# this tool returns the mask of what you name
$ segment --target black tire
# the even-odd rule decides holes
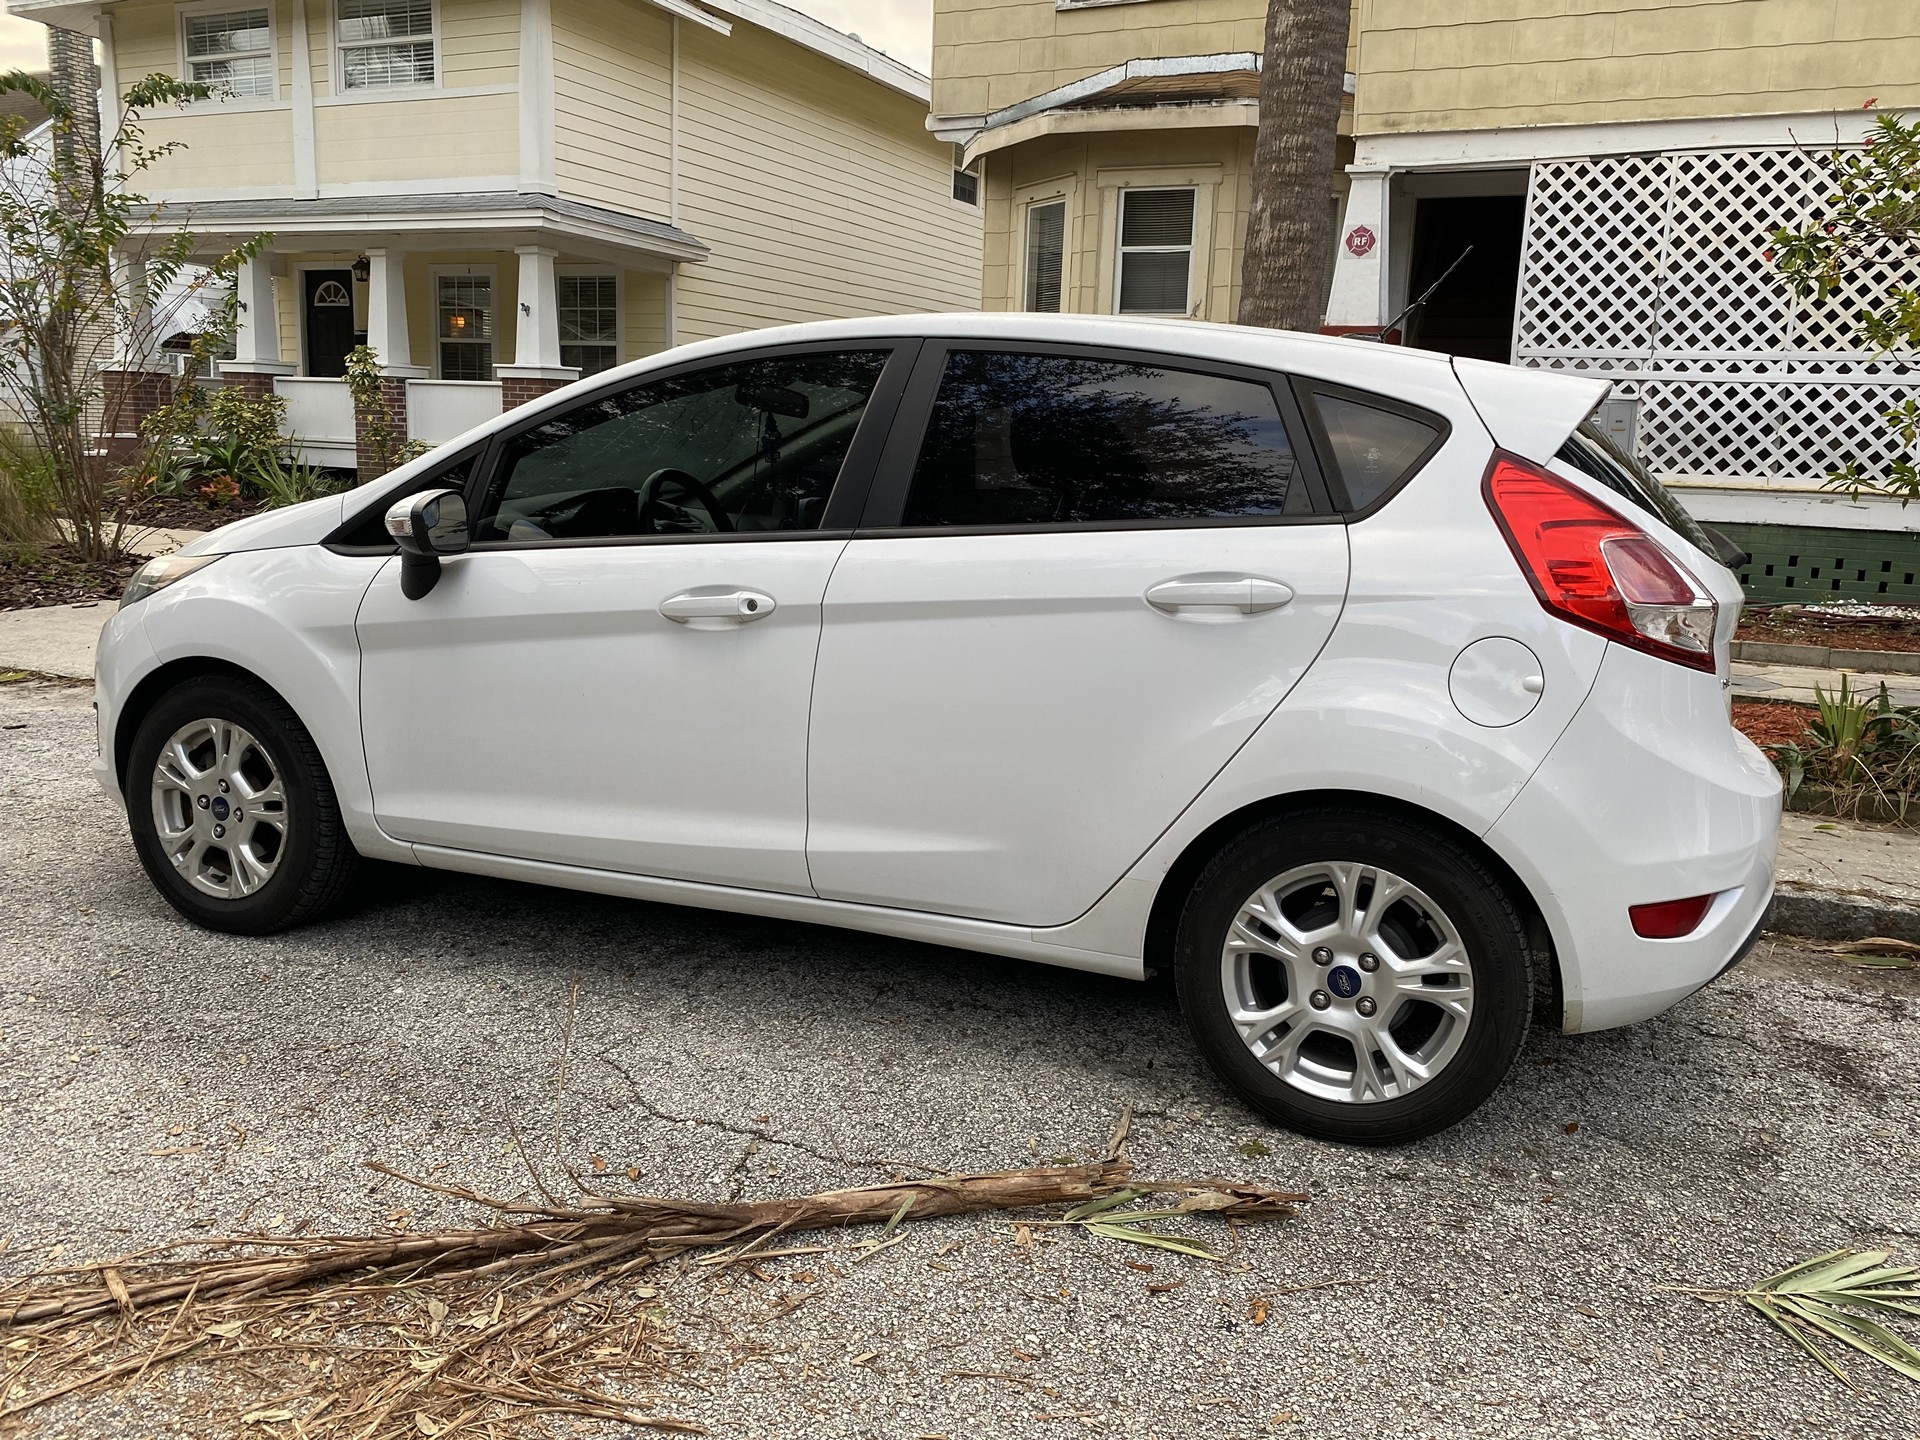
[[[264,685],[240,676],[208,676],[185,681],[162,697],[142,720],[130,749],[124,788],[132,838],[142,866],[158,890],[181,915],[211,930],[248,935],[268,934],[318,918],[338,904],[350,890],[363,863],[346,834],[331,781],[312,737],[289,706]],[[248,732],[266,753],[285,793],[285,827],[267,880],[251,893],[224,899],[198,889],[167,855],[153,808],[154,774],[162,750],[180,729],[202,719],[231,722]]]
[[[1363,1145],[1394,1145],[1423,1138],[1463,1120],[1496,1089],[1512,1066],[1529,1028],[1534,994],[1533,955],[1524,918],[1502,880],[1482,857],[1446,832],[1394,814],[1319,808],[1259,822],[1227,843],[1197,877],[1183,910],[1175,941],[1175,973],[1181,1007],[1196,1043],[1216,1073],[1251,1105],[1287,1128],[1315,1137]],[[1462,1037],[1433,1077],[1385,1099],[1342,1100],[1311,1093],[1261,1062],[1231,1018],[1223,952],[1233,920],[1256,890],[1289,871],[1330,862],[1356,862],[1387,871],[1413,884],[1441,910],[1470,957],[1472,1000]],[[1291,987],[1286,964],[1272,963],[1260,974],[1281,990],[1279,1004]],[[1309,1037],[1301,1043],[1339,1059],[1339,1038]],[[1430,1005],[1401,1006],[1391,997],[1373,1003],[1409,1017],[1421,1016]],[[1361,968],[1356,960],[1338,982],[1350,987]],[[1451,1022],[1442,1014],[1428,1023],[1437,1029]],[[1325,997],[1339,987],[1315,984]],[[1349,1044],[1355,1074],[1362,1062]]]

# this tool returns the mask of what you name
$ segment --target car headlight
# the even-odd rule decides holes
[[[122,609],[198,571],[221,557],[217,554],[182,555],[174,554],[149,560],[134,573],[119,603]]]

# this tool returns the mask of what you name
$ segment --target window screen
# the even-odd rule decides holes
[[[191,79],[235,95],[272,98],[275,93],[275,68],[272,55],[269,13],[265,8],[217,14],[189,15],[184,20],[184,32]]]
[[[1120,274],[1117,309],[1120,313],[1187,314],[1189,310],[1189,283],[1192,260],[1195,190],[1186,188],[1157,190],[1128,189],[1121,192]]]
[[[494,306],[491,276],[440,275],[436,281],[437,314],[440,379],[490,381],[493,377]]]
[[[1255,382],[1102,358],[958,350],[949,356],[912,481],[904,522],[908,526],[1012,525],[1265,517],[1311,511],[1309,498],[1297,478],[1293,449],[1270,387]]]
[[[618,363],[617,344],[618,323],[617,308],[618,285],[614,274],[596,275],[562,275],[557,278],[558,321],[561,365],[578,368],[584,376],[604,371]]]
[[[1365,509],[1390,490],[1417,467],[1442,433],[1436,426],[1410,416],[1342,396],[1322,393],[1314,397],[1353,510]]]
[[[434,84],[435,73],[433,0],[338,0],[337,31],[344,89],[426,86]]]
[[[1058,313],[1062,308],[1065,201],[1054,201],[1028,206],[1025,281],[1026,294],[1025,309],[1035,312]]]

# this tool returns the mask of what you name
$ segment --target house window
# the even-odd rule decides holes
[[[1128,189],[1121,192],[1120,252],[1117,309],[1119,313],[1185,315],[1189,313],[1196,191],[1191,188],[1171,189]]]
[[[579,274],[557,276],[558,316],[561,364],[590,375],[610,368],[618,363],[618,287],[614,274]]]
[[[964,164],[964,147],[954,144],[953,151],[952,199],[971,205],[979,204],[979,180],[977,175],[968,171]]]
[[[338,41],[343,88],[348,90],[399,87],[432,86],[435,81],[435,17],[433,0],[337,0]]]
[[[494,303],[492,277],[484,275],[441,275],[436,277],[436,302],[439,369],[441,379],[486,381],[493,378]]]
[[[1057,314],[1062,308],[1065,203],[1063,199],[1028,206],[1024,277],[1025,283],[1024,309]]]
[[[273,57],[269,9],[259,9],[184,15],[183,34],[189,80],[214,86],[221,93],[241,96],[273,98],[276,91],[276,68]]]

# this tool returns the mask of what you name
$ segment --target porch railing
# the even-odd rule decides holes
[[[408,428],[410,438],[432,445],[440,444],[487,420],[499,417],[503,408],[503,386],[498,382],[431,380],[410,380],[407,386]]]

